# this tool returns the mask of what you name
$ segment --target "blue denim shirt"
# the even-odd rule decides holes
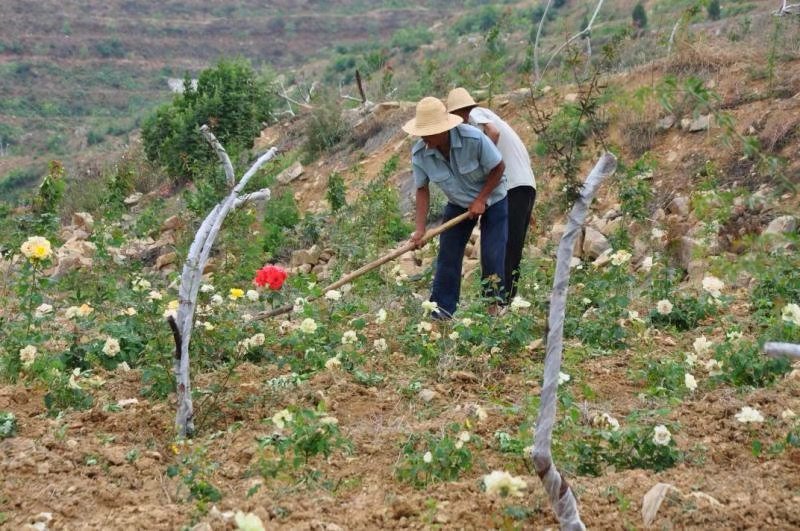
[[[478,195],[486,182],[487,176],[502,160],[500,152],[487,136],[475,127],[462,123],[450,130],[450,158],[449,162],[437,149],[428,149],[421,138],[412,148],[412,169],[416,188],[422,188],[431,181],[441,188],[449,202],[467,209]],[[505,174],[487,200],[487,207],[503,199],[507,194]]]

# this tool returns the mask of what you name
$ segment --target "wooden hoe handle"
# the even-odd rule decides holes
[[[322,289],[322,294],[340,287],[376,268],[399,257],[415,248],[413,243],[410,242],[406,244],[348,274]],[[440,225],[427,231],[421,239],[421,243],[425,243],[440,234],[465,220],[469,217],[469,210],[455,217]],[[286,305],[284,306],[260,313],[256,315],[255,319],[264,319],[291,312],[293,305]],[[309,301],[317,299],[319,297],[310,297]]]

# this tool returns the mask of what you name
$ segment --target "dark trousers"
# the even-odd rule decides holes
[[[470,236],[476,223],[476,219],[468,219],[441,234],[439,242],[440,246],[437,258],[436,267],[430,299],[436,302],[445,317],[452,316],[456,309],[460,296],[461,275],[464,252]],[[486,280],[492,277],[497,280],[493,283],[489,280],[485,285],[484,295],[504,299],[505,252],[508,230],[508,199],[504,198],[491,206],[480,216],[481,238],[481,257],[482,279]],[[448,202],[444,211],[444,223],[468,210]]]
[[[536,189],[530,186],[520,186],[508,190],[508,235],[505,258],[506,293],[509,301],[516,295],[519,276],[519,269],[524,245],[536,196]]]

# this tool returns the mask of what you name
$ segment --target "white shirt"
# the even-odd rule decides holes
[[[531,186],[536,189],[535,179],[528,152],[522,140],[510,125],[489,109],[478,107],[471,109],[469,123],[483,130],[483,124],[491,123],[500,133],[497,146],[505,163],[505,172],[507,180],[507,188],[511,189],[520,186]]]

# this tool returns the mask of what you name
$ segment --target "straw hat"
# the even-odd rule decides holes
[[[449,114],[443,102],[436,98],[432,97],[425,97],[416,105],[416,114],[414,119],[408,121],[402,128],[406,132],[411,135],[418,136],[426,136],[438,134],[449,130],[463,122],[462,118],[453,114]]]
[[[468,107],[475,107],[477,104],[466,89],[461,86],[450,91],[447,98],[447,108],[448,112],[451,112]]]

